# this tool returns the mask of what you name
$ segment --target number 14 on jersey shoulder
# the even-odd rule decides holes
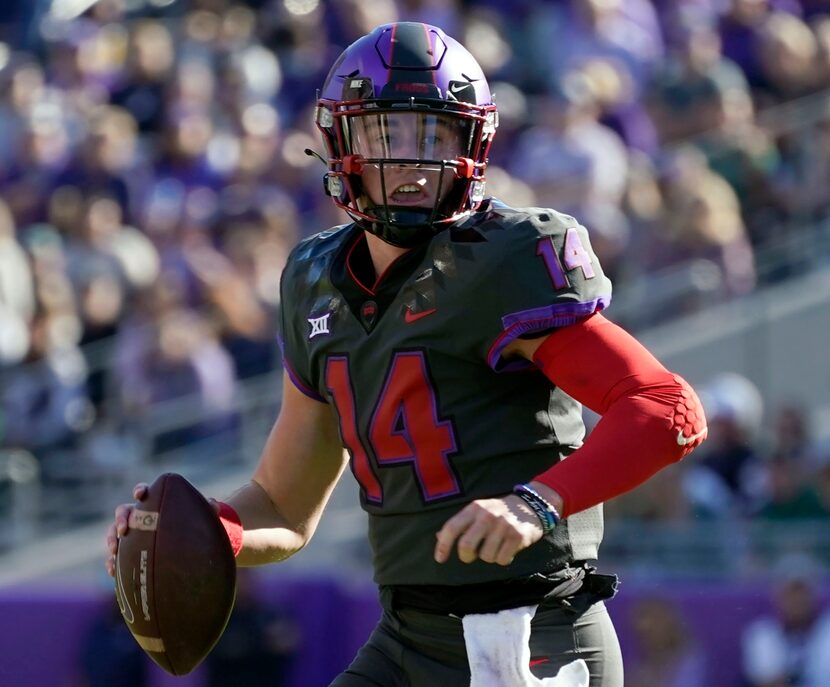
[[[585,280],[596,277],[589,252],[584,247],[578,231],[575,227],[571,227],[566,230],[562,255],[562,260],[560,260],[553,237],[540,238],[537,243],[536,254],[543,258],[554,286],[558,290],[569,288],[570,282],[563,268],[562,262],[568,272],[580,267]]]

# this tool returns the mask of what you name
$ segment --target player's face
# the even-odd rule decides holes
[[[467,131],[465,125],[453,118],[439,115],[407,112],[381,115],[365,115],[351,119],[351,132],[352,152],[370,161],[364,165],[362,177],[364,191],[374,205],[429,207],[441,202],[455,179],[453,169],[447,166],[441,175],[441,162],[466,156]],[[371,160],[398,160],[381,165]]]

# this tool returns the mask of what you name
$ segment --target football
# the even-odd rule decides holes
[[[233,607],[236,590],[236,567],[233,552],[225,530],[210,503],[181,475],[166,472],[150,486],[146,498],[136,504],[130,515],[127,534],[120,538],[116,560],[116,597],[124,620],[139,645],[161,668],[174,675],[183,675],[192,671],[207,655],[221,636]]]

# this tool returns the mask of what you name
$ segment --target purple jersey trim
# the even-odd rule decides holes
[[[278,336],[277,339],[282,356],[283,366],[288,375],[295,387],[305,395],[317,401],[327,403],[326,399],[314,390],[302,380],[300,376],[296,373],[285,355],[285,346],[282,336]]]
[[[571,325],[584,318],[607,307],[611,299],[610,294],[600,296],[592,301],[572,303],[558,303],[508,314],[502,317],[504,331],[495,341],[488,352],[487,359],[489,366],[496,371],[516,371],[533,367],[533,363],[522,359],[509,361],[499,365],[501,354],[508,344],[523,334]]]

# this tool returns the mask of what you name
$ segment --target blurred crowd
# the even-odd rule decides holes
[[[631,687],[700,687],[711,683],[726,687],[828,687],[830,679],[830,614],[820,580],[820,573],[813,559],[804,555],[787,555],[775,562],[772,581],[766,589],[765,598],[754,598],[753,609],[741,609],[740,602],[727,602],[723,608],[717,608],[709,601],[708,613],[695,612],[689,599],[682,601],[665,592],[645,595],[630,606],[626,615],[630,632],[630,653],[625,662],[626,686]],[[730,626],[732,636],[719,638],[727,645],[718,647],[709,636],[713,620]]]
[[[830,215],[830,0],[563,0],[559,2],[479,0],[104,0],[84,2],[4,0],[0,16],[0,448],[24,448],[39,458],[84,446],[87,455],[131,455],[122,434],[123,425],[181,397],[195,399],[198,420],[181,432],[160,433],[146,449],[154,453],[235,430],[234,401],[242,381],[279,367],[274,334],[281,268],[297,239],[346,220],[322,192],[322,165],[304,151],[322,149],[312,119],[316,91],[340,50],[377,24],[398,19],[429,21],[461,40],[479,58],[495,92],[502,119],[488,174],[488,191],[513,205],[548,205],[576,215],[591,231],[595,248],[622,295],[629,284],[679,266],[694,265],[690,287],[654,303],[647,315],[654,321],[695,308],[703,291],[724,300],[799,271],[798,262],[765,267],[758,258],[785,239],[823,225]],[[709,460],[734,498],[724,503],[753,512],[782,513],[747,493],[733,463]],[[798,447],[786,445],[763,464],[769,486],[787,478]],[[826,515],[830,487],[809,508]]]

